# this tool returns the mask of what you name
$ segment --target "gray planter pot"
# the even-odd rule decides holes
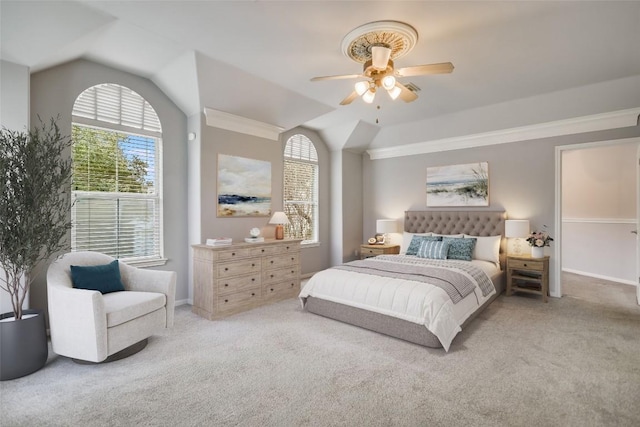
[[[0,380],[10,380],[28,375],[40,369],[45,365],[48,355],[48,346],[44,314],[42,310],[24,310],[23,319],[16,321],[0,322]],[[0,314],[0,319],[13,317],[13,312]],[[38,314],[32,318],[24,319],[25,314]]]

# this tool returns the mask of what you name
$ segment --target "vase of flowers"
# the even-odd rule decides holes
[[[544,257],[544,247],[550,246],[550,242],[554,239],[548,234],[546,230],[542,231],[532,231],[526,240],[531,247],[531,254],[532,258],[540,258]]]

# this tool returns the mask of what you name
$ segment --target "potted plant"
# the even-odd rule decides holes
[[[530,233],[526,240],[531,247],[531,256],[534,258],[544,258],[544,247],[550,246],[550,242],[554,240],[549,235],[546,230],[546,226],[544,226],[545,230],[541,231],[534,231]]]
[[[48,350],[44,314],[42,310],[22,310],[31,284],[35,278],[35,267],[66,247],[66,240],[71,224],[69,212],[71,206],[70,193],[72,172],[70,154],[71,139],[61,134],[55,119],[51,119],[50,123],[42,122],[29,132],[9,130],[4,127],[0,130],[0,269],[0,288],[9,294],[14,312],[0,314],[0,380],[12,379],[27,375],[41,368],[47,362]]]

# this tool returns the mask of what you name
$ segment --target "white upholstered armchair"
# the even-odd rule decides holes
[[[161,330],[173,326],[174,316],[176,277],[176,272],[142,269],[133,267],[121,262],[118,263],[122,283],[126,290],[102,294],[100,291],[74,288],[70,266],[91,266],[109,264],[115,258],[96,252],[73,252],[66,254],[51,264],[47,273],[48,307],[52,348],[55,353],[75,359],[92,362],[101,362],[128,356],[145,347],[148,337]]]

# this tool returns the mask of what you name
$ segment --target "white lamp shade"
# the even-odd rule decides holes
[[[389,90],[393,89],[395,87],[396,81],[395,77],[391,75],[388,75],[382,79],[382,85],[384,89]]]
[[[274,213],[269,222],[269,224],[290,224],[290,222],[288,218],[284,212],[279,211]]]
[[[368,103],[372,103],[375,97],[375,91],[370,89],[367,91],[366,91],[362,97],[364,102]]]
[[[396,233],[398,229],[397,225],[397,221],[392,219],[381,219],[376,221],[376,232],[379,233]]]
[[[365,81],[360,81],[356,83],[355,82],[354,88],[356,92],[359,96],[361,96],[368,90],[370,86],[369,82]]]
[[[527,237],[530,231],[530,227],[529,220],[505,220],[505,237],[510,238],[518,238]]]
[[[389,90],[388,89],[388,93],[392,100],[393,100],[397,99],[401,92],[401,91],[400,87],[396,86]]]

